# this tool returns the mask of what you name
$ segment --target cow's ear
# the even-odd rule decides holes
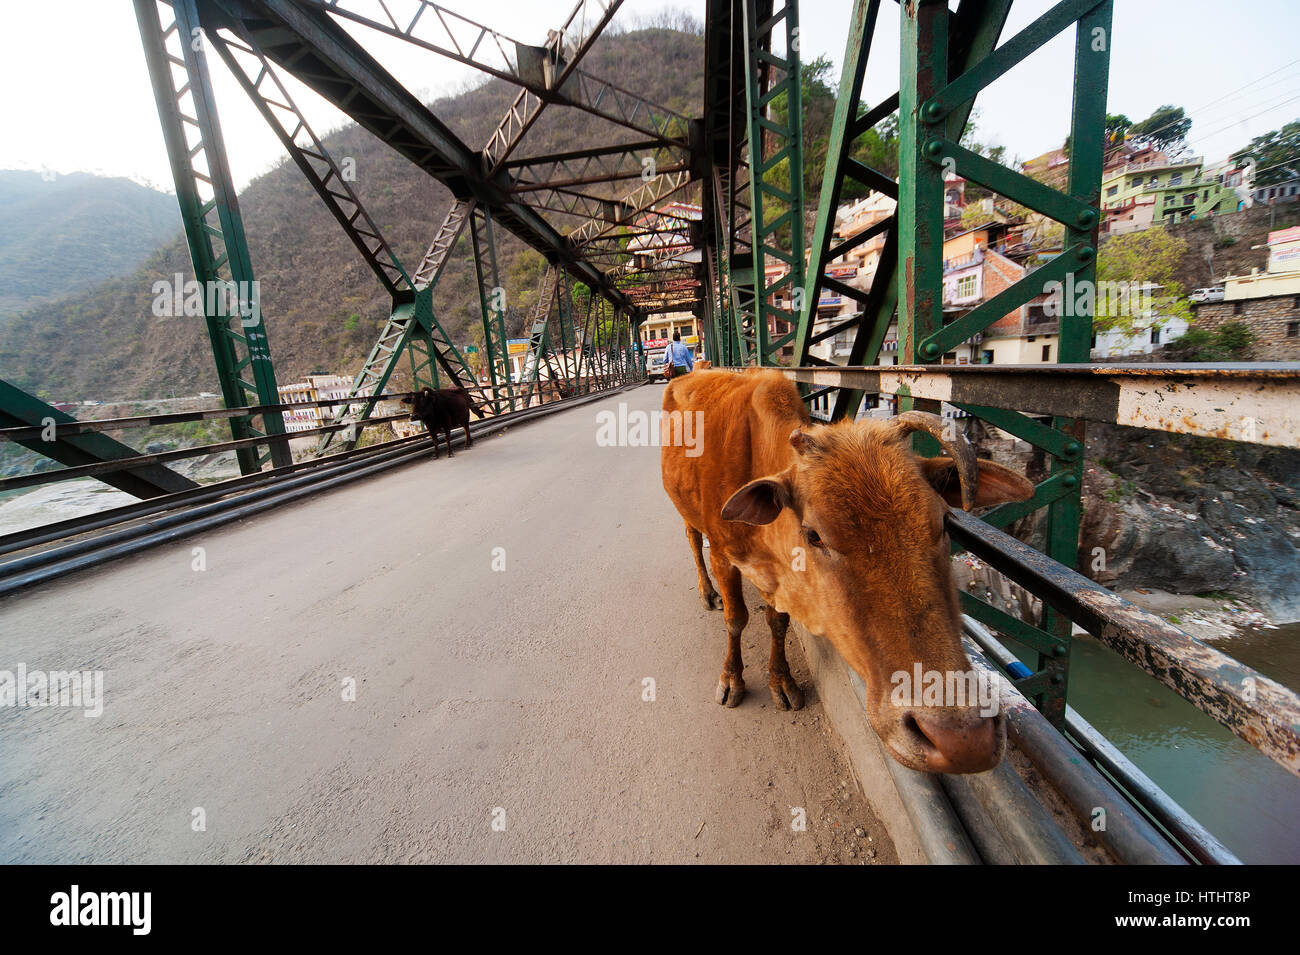
[[[975,506],[984,507],[1012,501],[1022,501],[1031,497],[1035,486],[1021,474],[988,460],[980,459],[978,463],[979,478]],[[961,507],[961,495],[960,480],[952,459],[948,457],[925,458],[920,462],[923,476],[950,506]]]
[[[790,506],[793,499],[787,478],[785,474],[753,480],[735,492],[722,508],[721,515],[724,519],[756,525],[766,525],[774,521],[783,508]]]

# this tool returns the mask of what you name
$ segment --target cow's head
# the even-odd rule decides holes
[[[427,414],[436,398],[435,392],[426,385],[413,395],[407,395],[399,400],[402,404],[411,406],[410,421],[422,421]]]
[[[865,681],[868,719],[892,755],[904,765],[921,770],[958,773],[984,771],[998,764],[1006,742],[1002,715],[971,694],[971,665],[960,643],[960,614],[944,520],[950,506],[980,507],[1030,497],[1034,486],[1021,475],[989,461],[977,460],[967,441],[936,415],[910,411],[891,420],[814,426],[791,433],[795,462],[784,471],[749,482],[731,497],[721,512],[725,519],[770,526],[770,549],[783,559],[764,569],[780,610],[791,614],[811,630],[828,638]],[[907,446],[906,436],[917,429],[934,434],[948,454],[932,459],[917,458]],[[919,663],[923,685],[915,685]]]

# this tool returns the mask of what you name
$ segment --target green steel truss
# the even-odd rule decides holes
[[[238,3],[233,0],[185,0],[159,24],[148,0],[137,0],[137,10],[165,129],[169,138],[183,211],[187,209],[186,177],[195,178],[189,165],[196,153],[224,175],[213,200],[188,202],[197,209],[186,216],[192,254],[199,272],[220,270],[228,257],[204,251],[214,237],[236,253],[227,269],[238,280],[252,275],[230,183],[202,51],[210,42],[394,301],[388,320],[355,380],[350,394],[362,399],[382,394],[403,354],[408,355],[415,387],[438,387],[443,376],[506,408],[513,406],[504,315],[496,273],[491,206],[459,192],[414,274],[405,269],[281,81],[273,60],[342,105],[356,100],[370,77],[352,49],[330,49],[338,79],[357,84],[354,93],[328,83],[319,63],[304,74],[299,66],[331,38],[326,24],[290,2]],[[623,0],[579,0],[559,30],[550,31],[543,47],[516,46],[509,76],[521,89],[489,138],[479,161],[486,181],[496,175],[550,102],[561,101],[656,138],[647,141],[657,155],[684,155],[684,118],[575,70]],[[437,319],[432,296],[448,258],[471,219],[484,311],[485,348],[491,386],[485,389]],[[208,321],[227,403],[244,404],[237,372],[251,361],[236,354],[245,337],[251,344],[260,404],[276,401],[264,331],[259,325],[242,337],[213,318]],[[444,155],[432,152],[433,172],[458,189],[456,175],[474,170],[474,163],[448,135]],[[369,400],[339,407],[335,423],[369,418],[376,402]],[[203,93],[188,115],[174,105],[192,89]],[[568,311],[562,311],[560,345],[573,345]],[[247,419],[231,419],[237,438],[254,434]],[[185,66],[187,79],[172,84],[168,64]],[[200,149],[181,155],[196,139],[182,123],[201,130]],[[667,171],[684,178],[682,160],[667,163]],[[242,451],[241,467],[257,466],[251,451]],[[457,19],[480,30],[480,39],[498,35],[463,18]],[[490,62],[470,56],[467,61],[492,73]],[[219,219],[219,231],[201,220],[210,214]],[[450,11],[425,4],[445,21]],[[349,14],[331,4],[317,4],[343,16]],[[359,431],[344,436],[344,444],[353,445]],[[358,118],[371,129],[373,113]],[[525,161],[524,168],[535,172],[536,161]],[[405,39],[425,46],[413,33]],[[435,130],[432,144],[443,146]],[[372,27],[381,24],[352,16]]]
[[[745,78],[750,211],[750,252],[748,281],[736,282],[742,320],[739,328],[742,354],[758,365],[775,365],[781,349],[793,339],[799,294],[803,287],[804,259],[802,115],[797,0],[744,0]],[[769,265],[778,266],[780,274],[772,278],[766,273]],[[785,121],[779,119],[779,109],[785,110]]]
[[[509,357],[508,338],[505,322],[506,292],[500,281],[496,255],[492,216],[489,209],[475,206],[470,215],[470,227],[480,302],[485,366],[491,385],[493,405],[498,414],[514,410],[514,384]]]
[[[268,339],[260,308],[260,300],[216,110],[195,0],[135,0],[136,15],[176,186],[179,205],[196,279],[205,292],[205,319],[223,400],[227,408],[279,404],[279,399]],[[266,449],[242,448],[236,452],[242,473],[259,471],[268,458],[275,467],[292,463],[287,441],[271,441]],[[261,432],[254,427],[251,417],[230,418],[232,437],[238,439],[285,434],[280,413],[263,414]],[[237,301],[235,310],[224,304]]]
[[[710,0],[706,6],[705,103],[695,175],[702,181],[703,222],[696,233],[702,258],[695,273],[706,289],[699,301],[707,356],[724,365],[777,364],[782,349],[794,340],[805,270],[802,177],[803,162],[798,7],[797,0]]]
[[[219,20],[205,21],[206,37],[277,137],[288,154],[347,235],[394,303],[380,336],[355,379],[349,397],[372,399],[337,407],[333,422],[365,421],[374,413],[375,396],[383,393],[403,351],[409,355],[415,388],[440,386],[439,364],[451,380],[471,388],[475,382],[469,367],[436,318],[430,288],[416,285],[367,211],[344,173],[311,127],[281,79],[277,69],[260,47],[254,30],[240,20],[223,29]],[[340,437],[345,451],[356,445],[360,433],[356,428]],[[333,432],[323,438],[321,447],[328,447],[340,432]],[[427,255],[420,268],[428,268]]]
[[[39,429],[40,433],[30,437],[12,439],[24,447],[71,467],[142,456],[140,452],[102,433],[70,434],[64,426],[78,424],[77,418],[0,379],[0,428],[18,428]],[[161,464],[153,463],[126,470],[104,473],[99,479],[118,489],[144,499],[199,487],[196,483]]]
[[[1109,63],[1112,0],[1064,0],[999,46],[1011,0],[964,0],[955,12],[937,0],[903,4],[900,93],[874,105],[861,102],[861,89],[881,0],[857,0],[852,16],[800,317],[794,341],[796,364],[823,364],[808,351],[813,345],[849,328],[855,333],[848,365],[876,365],[888,327],[897,318],[900,364],[929,364],[1045,291],[1046,283],[1073,275],[1075,282],[1095,280],[1106,91]],[[976,94],[1071,25],[1076,30],[1069,178],[1063,193],[979,156],[959,145]],[[943,323],[943,178],[947,169],[1065,225],[1064,251],[1059,256],[947,326]],[[958,404],[960,409],[1028,442],[1050,458],[1050,470],[1029,501],[993,508],[984,519],[1002,529],[1042,509],[1046,555],[1068,567],[1076,566],[1081,513],[1083,424],[1059,416],[1045,423],[1008,409]],[[962,609],[1039,653],[1036,673],[1015,682],[1055,725],[1062,725],[1068,681],[1070,623],[1047,607],[1041,629],[1024,623],[965,593]],[[895,215],[857,234],[834,239],[834,216],[842,187],[847,178],[898,199]],[[898,183],[852,158],[853,145],[864,132],[899,110],[900,150]],[[884,236],[881,256],[869,290],[856,290],[825,275],[833,259],[877,236]],[[1092,318],[1086,313],[1060,317],[1059,362],[1087,362]],[[823,288],[852,297],[860,306],[858,314],[816,331],[816,304]],[[832,419],[855,415],[864,395],[856,390],[822,388],[809,392],[808,399],[835,391]],[[938,407],[902,394],[899,407]],[[917,439],[918,451],[936,451],[930,439]]]

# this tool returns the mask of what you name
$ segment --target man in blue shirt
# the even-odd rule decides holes
[[[665,367],[666,377],[671,378],[681,374],[688,373],[693,370],[693,355],[691,349],[681,343],[681,336],[679,331],[674,331],[672,338],[665,351]]]

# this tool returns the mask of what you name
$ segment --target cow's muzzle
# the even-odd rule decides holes
[[[967,707],[918,707],[905,710],[900,714],[898,722],[885,741],[890,752],[898,762],[913,769],[925,772],[959,774],[984,772],[998,765],[1005,751],[1005,719],[1000,711],[993,715],[982,715],[978,709]]]

